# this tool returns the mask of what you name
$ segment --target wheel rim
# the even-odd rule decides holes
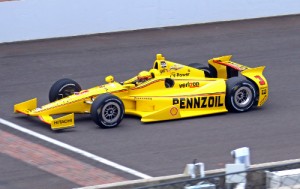
[[[68,86],[64,88],[63,88],[59,94],[59,98],[62,98],[67,97],[74,94],[76,92],[74,86]]]
[[[234,99],[235,103],[236,104],[240,107],[245,107],[249,105],[251,103],[253,96],[251,89],[250,89],[247,87],[242,87],[238,89],[235,93]]]
[[[109,102],[103,106],[101,114],[102,114],[101,116],[104,122],[109,123],[109,124],[117,122],[120,116],[121,112],[120,106],[115,102]]]

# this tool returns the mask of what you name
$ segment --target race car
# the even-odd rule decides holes
[[[53,130],[70,128],[74,127],[74,113],[90,114],[93,121],[101,128],[110,128],[118,126],[122,120],[125,114],[139,116],[142,122],[153,122],[191,117],[225,112],[229,111],[236,112],[245,112],[256,106],[262,106],[268,98],[268,84],[266,79],[263,74],[264,66],[253,68],[248,67],[235,62],[231,61],[231,55],[214,58],[208,60],[208,66],[198,63],[194,63],[185,65],[167,60],[162,54],[157,54],[152,68],[148,71],[142,71],[136,76],[122,82],[115,81],[114,77],[110,75],[105,78],[106,84],[83,90],[79,84],[73,80],[65,78],[59,80],[52,85],[49,92],[49,103],[38,108],[36,98],[14,105],[14,112],[38,117],[42,121],[50,125]],[[59,117],[62,113],[67,115]]]

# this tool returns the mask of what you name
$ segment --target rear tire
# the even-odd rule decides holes
[[[255,85],[244,77],[235,77],[228,79],[226,82],[226,88],[227,86],[226,93],[226,107],[229,111],[236,112],[243,112],[247,111],[251,109],[255,103],[255,99],[257,98],[257,91]]]
[[[204,71],[205,77],[211,78],[212,76],[212,75],[211,71],[209,67],[199,63],[192,63],[187,66],[195,68],[201,70],[203,70]]]
[[[110,128],[117,127],[122,120],[124,115],[125,110],[123,102],[116,96],[109,94],[102,94],[96,98],[91,107],[91,112],[92,120],[101,128]]]
[[[54,102],[55,101],[66,97],[72,95],[76,92],[80,92],[81,91],[81,87],[78,83],[71,79],[65,78],[63,79],[61,79],[55,82],[50,89],[49,94],[49,100],[50,102]]]

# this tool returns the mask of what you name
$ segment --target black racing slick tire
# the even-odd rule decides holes
[[[95,99],[91,107],[91,116],[93,121],[101,128],[110,128],[117,127],[120,123],[122,120],[124,116],[125,110],[123,102],[116,96],[109,94],[102,94]]]
[[[226,82],[226,107],[229,111],[234,112],[244,112],[250,110],[255,104],[255,102],[257,98],[257,91],[255,85],[244,77],[235,77],[228,79]]]
[[[212,75],[211,71],[209,67],[199,63],[192,63],[187,66],[194,68],[201,70],[205,71],[204,72],[206,78],[207,77],[211,78],[212,76]]]
[[[56,81],[51,87],[49,93],[49,100],[50,102],[54,102],[55,101],[66,97],[72,95],[76,92],[80,92],[81,91],[81,87],[78,83],[71,79],[66,78]]]

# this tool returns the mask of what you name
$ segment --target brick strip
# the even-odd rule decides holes
[[[102,184],[106,184],[116,182],[125,181],[126,179],[117,175],[113,174],[79,161],[66,155],[62,154],[38,144],[36,144],[4,131],[0,131],[0,152],[8,155],[14,158],[34,166],[40,169],[58,176],[77,184],[83,186],[97,185]]]

